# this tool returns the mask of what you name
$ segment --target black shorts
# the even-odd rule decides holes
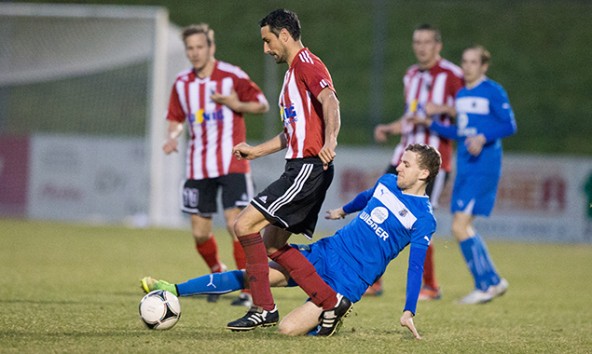
[[[231,174],[223,176],[198,180],[186,180],[182,189],[182,203],[181,210],[186,213],[191,214],[197,214],[206,217],[211,217],[211,215],[217,212],[217,200],[218,190],[222,188],[222,205],[224,209],[227,209],[236,207],[243,208],[247,206],[254,193],[254,189],[252,179],[250,173],[246,174]]]
[[[433,208],[435,209],[439,207],[439,201],[440,197],[449,178],[450,173],[449,173],[444,170],[440,169],[436,178],[436,179],[429,183],[426,188],[426,193],[430,198],[430,202]],[[397,175],[396,166],[389,165],[385,172]]]
[[[333,179],[334,169],[332,162],[325,171],[323,168],[323,162],[317,157],[312,158],[294,159],[287,160],[284,173],[251,201],[252,205],[260,211],[271,224],[294,233],[304,234],[307,238],[312,238],[318,218],[319,213],[327,191]]]

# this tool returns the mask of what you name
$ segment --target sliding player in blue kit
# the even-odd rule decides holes
[[[435,178],[441,165],[441,154],[432,146],[421,144],[412,144],[407,147],[397,168],[398,175],[386,174],[379,179],[373,188],[361,193],[344,207],[327,211],[326,219],[340,219],[351,213],[361,211],[354,219],[330,237],[323,238],[309,245],[294,245],[314,266],[320,277],[335,290],[355,302],[359,301],[367,288],[383,274],[387,266],[407,245],[411,244],[408,265],[406,301],[399,324],[408,328],[417,339],[421,339],[413,322],[422,280],[423,266],[428,246],[436,227],[436,223],[429,200],[425,193],[427,184]],[[210,274],[181,283],[173,284],[148,277],[142,278],[142,288],[147,292],[158,289],[170,291],[179,296],[188,296],[198,294],[225,293],[249,287],[244,271],[237,270],[222,273]],[[310,333],[324,323],[319,320],[323,310],[309,300],[283,318],[279,325],[280,333],[291,335],[300,335]],[[278,264],[270,262],[269,278],[271,286],[279,287],[296,285]]]
[[[453,213],[452,232],[459,244],[463,255],[475,282],[475,289],[458,302],[464,304],[472,304],[485,303],[505,293],[509,285],[507,281],[499,276],[491,259],[484,241],[475,230],[473,223],[476,216],[489,216],[494,206],[502,168],[502,146],[501,139],[514,134],[517,129],[513,111],[510,105],[507,94],[501,85],[486,76],[491,56],[485,48],[477,44],[464,50],[461,63],[466,86],[457,93],[454,112],[446,112],[457,116],[456,125],[445,126],[435,121],[428,120],[423,122],[440,135],[457,141],[457,169],[451,202],[451,212]],[[448,110],[448,106],[441,109]]]

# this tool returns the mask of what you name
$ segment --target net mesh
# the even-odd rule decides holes
[[[78,133],[92,135],[145,135],[150,77],[153,29],[152,21],[136,19],[44,18],[20,16],[16,17],[1,17],[0,36],[11,40],[0,42],[0,128],[3,134],[25,134],[35,132],[64,133]]]
[[[117,221],[136,216],[146,219],[147,215],[174,223],[181,219],[176,205],[177,177],[181,172],[181,161],[165,161],[160,147],[166,132],[164,117],[168,92],[176,74],[187,66],[179,28],[169,23],[165,9],[156,7],[40,4],[2,4],[0,8],[0,125],[0,215],[47,219]],[[152,205],[161,206],[154,213]]]

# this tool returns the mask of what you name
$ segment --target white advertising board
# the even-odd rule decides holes
[[[150,179],[149,181],[145,140],[138,138],[108,138],[35,135],[32,139],[31,146],[27,206],[27,215],[31,218],[121,223],[128,220],[137,226],[146,226],[148,222]],[[572,243],[592,243],[592,158],[550,157],[506,154],[495,208],[490,218],[477,218],[476,227],[484,237],[526,241]],[[339,146],[336,161],[335,177],[323,206],[316,232],[319,237],[328,236],[351,219],[332,221],[323,219],[325,211],[345,204],[361,191],[371,187],[387,166],[392,150],[384,148],[355,148]],[[179,210],[179,186],[183,178],[183,155],[168,156],[171,163],[164,194],[168,196],[162,209],[167,210],[166,224],[152,219],[152,225],[189,228],[189,221]],[[285,162],[283,152],[252,161],[252,173],[259,192],[282,174]],[[449,210],[450,195],[454,176],[451,176],[435,213],[438,221],[438,236],[450,237],[451,216]],[[220,212],[215,218],[216,226],[223,228],[224,224]],[[303,242],[305,238],[295,237],[294,242]]]
[[[103,222],[120,222],[126,218],[147,215],[149,186],[145,151],[145,140],[138,138],[122,138],[57,136],[34,135],[31,141],[30,170],[27,208],[29,218]]]

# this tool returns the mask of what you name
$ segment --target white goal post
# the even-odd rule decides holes
[[[161,148],[167,129],[164,117],[170,89],[176,74],[187,66],[179,28],[169,23],[168,10],[161,7],[139,6],[0,3],[0,103],[0,137],[26,135],[30,140],[28,195],[25,217],[116,222],[126,219],[158,226],[179,226],[183,221],[178,202],[179,183],[183,173],[184,156],[164,156]],[[50,151],[68,151],[68,158],[46,158]],[[126,149],[135,154],[131,157],[109,156],[111,150],[125,153]]]

